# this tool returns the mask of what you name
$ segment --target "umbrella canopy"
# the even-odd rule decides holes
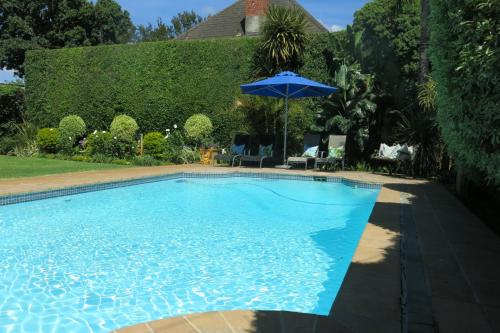
[[[263,96],[281,98],[285,98],[285,118],[284,141],[284,155],[283,153],[284,164],[286,164],[287,129],[288,101],[290,99],[295,99],[307,97],[314,97],[327,96],[338,91],[338,89],[302,77],[292,72],[282,72],[276,76],[252,83],[243,85],[240,86],[242,93]]]
[[[241,85],[241,89],[244,94],[249,94],[263,96],[282,98],[294,99],[306,97],[315,97],[326,96],[336,92],[339,89],[316,82],[300,76],[292,72],[282,72],[276,76],[252,83],[243,85]]]

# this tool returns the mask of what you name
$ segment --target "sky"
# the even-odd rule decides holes
[[[236,0],[185,0],[181,1],[177,0],[116,0],[120,5],[129,12],[134,24],[140,24],[155,23],[158,17],[162,18],[164,22],[169,22],[172,17],[185,10],[193,10],[202,16],[205,16],[217,13],[233,3]],[[347,25],[352,23],[354,12],[362,7],[369,0],[298,0],[301,5],[329,29],[335,31],[345,28]],[[12,71],[0,71],[0,82],[6,82],[14,79]]]

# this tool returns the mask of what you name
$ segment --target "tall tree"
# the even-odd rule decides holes
[[[126,43],[130,41],[133,36],[134,27],[131,21],[129,13],[127,11],[123,11],[119,4],[113,0],[96,0],[94,7],[94,21],[92,25],[92,29],[95,36],[96,34],[98,38],[93,40],[94,45],[99,44],[107,44]]]
[[[420,7],[420,29],[419,52],[419,84],[424,84],[427,80],[430,73],[430,62],[429,58],[428,51],[430,40],[430,30],[429,26],[430,16],[431,11],[430,8],[430,0],[396,0],[396,7],[400,8],[406,5],[411,4],[418,3]]]
[[[171,27],[164,23],[161,18],[158,18],[156,25],[157,26],[153,26],[150,22],[146,25],[137,25],[135,39],[138,42],[146,42],[157,41],[168,40],[173,38]]]
[[[430,29],[429,25],[430,15],[430,0],[420,0],[421,13],[420,17],[421,25],[421,32],[419,50],[420,55],[419,72],[419,83],[424,84],[427,80],[430,73],[430,62],[428,52],[430,40]]]
[[[128,12],[123,10],[114,0],[98,0],[94,3],[88,0],[61,0],[57,1],[43,0],[3,0],[0,4],[0,69],[14,69],[19,76],[24,76],[24,67],[25,51],[42,48],[55,48],[120,43],[127,42],[130,38],[133,31],[133,26]]]
[[[419,9],[415,1],[399,5],[395,2],[403,0],[376,0],[366,4],[363,8],[356,12],[353,25],[347,29],[351,44],[350,48],[356,59],[361,65],[364,72],[375,74],[375,85],[391,97],[391,108],[401,109],[405,107],[416,99],[418,80],[419,54],[418,50],[420,31]]]
[[[196,25],[204,21],[206,19],[192,11],[190,12],[184,11],[179,13],[171,19],[171,24],[169,25],[165,24],[161,18],[158,19],[155,27],[150,22],[146,25],[137,25],[136,30],[135,41],[140,42],[159,41],[172,39],[185,32]]]
[[[172,18],[171,23],[171,29],[174,36],[175,37],[187,31],[191,28],[200,23],[204,21],[205,19],[193,11],[189,12],[187,11],[183,11]]]

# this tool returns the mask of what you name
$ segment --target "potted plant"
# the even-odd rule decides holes
[[[196,114],[188,118],[184,126],[186,133],[186,137],[199,149],[201,158],[201,162],[204,164],[209,164],[212,162],[213,158],[217,152],[217,147],[215,144],[211,135],[213,131],[213,126],[211,121],[206,115],[200,114]]]

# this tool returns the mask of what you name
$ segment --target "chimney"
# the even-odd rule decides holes
[[[269,6],[269,0],[245,0],[246,9],[245,28],[245,35],[256,35],[260,34],[263,23],[265,19],[265,16]]]

